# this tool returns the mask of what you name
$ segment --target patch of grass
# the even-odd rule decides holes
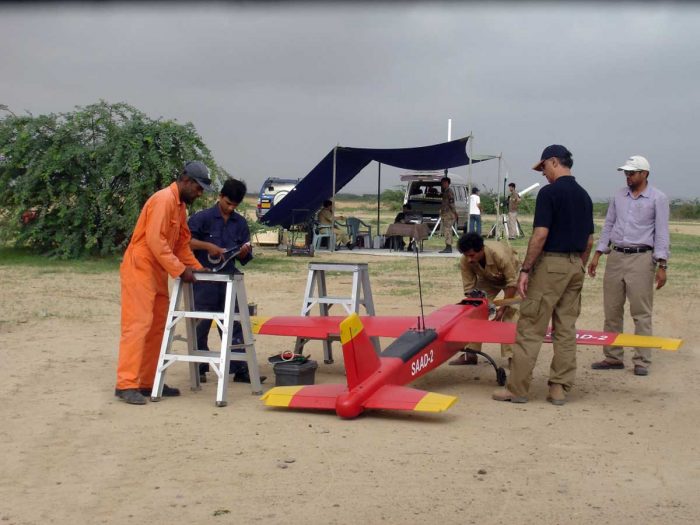
[[[305,257],[288,257],[285,252],[265,252],[264,255],[256,256],[249,264],[242,268],[242,272],[251,274],[260,273],[268,273],[272,272],[285,273],[290,273],[298,271],[300,266],[299,261],[302,258],[304,261],[312,259]]]
[[[700,238],[699,236],[684,234],[675,234],[671,234],[671,258],[682,257],[689,255],[693,256],[694,259],[700,250]]]
[[[101,258],[91,258],[76,260],[63,260],[46,257],[36,253],[26,248],[16,248],[0,247],[0,266],[24,266],[41,268],[41,273],[53,273],[72,272],[84,274],[96,274],[117,271],[121,262],[121,258],[116,256]]]

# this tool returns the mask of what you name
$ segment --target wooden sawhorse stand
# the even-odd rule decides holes
[[[218,377],[216,406],[221,407],[226,406],[229,364],[231,360],[247,361],[253,394],[262,394],[262,389],[252,333],[246,293],[242,273],[224,274],[208,272],[195,272],[196,280],[201,281],[226,283],[226,297],[224,312],[195,311],[192,283],[185,283],[180,278],[176,279],[170,299],[170,304],[151,397],[152,402],[160,400],[167,370],[175,362],[182,361],[190,363],[191,390],[200,390],[199,371],[199,363],[208,363]],[[211,351],[199,350],[196,346],[196,324],[199,319],[213,320],[221,331],[221,345],[219,351]],[[186,319],[186,327],[187,355],[171,352],[176,323]],[[234,321],[241,322],[244,344],[230,344]],[[232,353],[231,349],[245,349],[245,353]],[[183,309],[177,310],[182,298]],[[239,312],[235,311],[236,302],[239,306]]]
[[[370,285],[367,263],[308,263],[309,270],[303,305],[301,311],[301,316],[309,316],[312,308],[317,304],[320,308],[320,316],[329,316],[330,307],[336,304],[342,305],[348,315],[353,312],[358,313],[360,305],[364,306],[368,315],[375,315],[374,307]],[[326,282],[326,271],[339,272],[352,272],[353,278],[351,295],[347,297],[336,297],[328,296]],[[331,340],[327,339],[323,341],[324,351],[324,363],[328,364],[333,363]],[[298,337],[295,344],[295,353],[301,353],[307,339]],[[378,338],[372,337],[376,352],[380,351]]]

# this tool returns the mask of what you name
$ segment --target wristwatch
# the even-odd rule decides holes
[[[520,270],[520,273],[529,273],[531,269],[529,268],[525,269],[527,268],[522,267]]]
[[[658,263],[658,268],[666,270],[668,267],[667,263],[660,263],[659,265]]]

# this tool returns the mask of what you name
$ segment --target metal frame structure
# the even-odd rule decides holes
[[[226,283],[226,299],[224,312],[208,312],[195,310],[192,284],[176,279],[171,295],[169,308],[151,397],[151,401],[159,401],[161,397],[167,369],[177,362],[186,362],[190,364],[191,390],[201,390],[198,363],[208,363],[217,376],[216,406],[221,407],[226,406],[229,361],[246,361],[248,365],[252,392],[255,396],[263,393],[255,349],[247,298],[242,273],[226,274],[206,272],[195,272],[198,281]],[[221,345],[218,351],[199,350],[196,346],[196,324],[199,319],[213,320],[221,331]],[[176,325],[182,320],[186,320],[186,332],[187,354],[180,354],[173,352]],[[244,344],[230,344],[234,321],[241,322]],[[246,353],[232,353],[231,349],[244,349]],[[235,311],[236,302],[239,306],[239,312]],[[182,303],[182,308],[177,306]]]

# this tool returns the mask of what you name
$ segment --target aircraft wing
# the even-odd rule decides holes
[[[645,336],[629,334],[584,330],[577,330],[576,336],[578,345],[586,345],[635,347],[656,348],[671,351],[675,351],[679,349],[683,341],[679,339],[651,336]],[[545,342],[551,342],[552,333],[549,330],[545,338]]]
[[[457,401],[457,397],[434,393],[408,387],[396,385],[385,385],[372,395],[363,403],[363,407],[369,409],[408,410],[430,412],[441,412],[447,410]]]
[[[331,336],[338,336],[340,332],[339,325],[347,316],[289,316],[267,317],[251,316],[252,330],[254,334],[292,336],[313,339],[325,339]],[[365,316],[360,318],[368,336],[391,337],[398,337],[408,329],[416,326],[418,318],[409,316]]]
[[[444,341],[462,343],[475,342],[511,344],[515,342],[516,324],[474,319],[466,319],[454,325],[444,336]],[[576,330],[577,345],[618,346],[656,348],[663,350],[675,351],[679,349],[683,341],[679,339],[671,338],[585,330]],[[552,343],[550,327],[543,342]]]
[[[467,318],[454,324],[444,336],[441,336],[445,342],[467,343],[471,342],[494,343],[511,344],[515,342],[516,326],[514,323],[509,323]]]

